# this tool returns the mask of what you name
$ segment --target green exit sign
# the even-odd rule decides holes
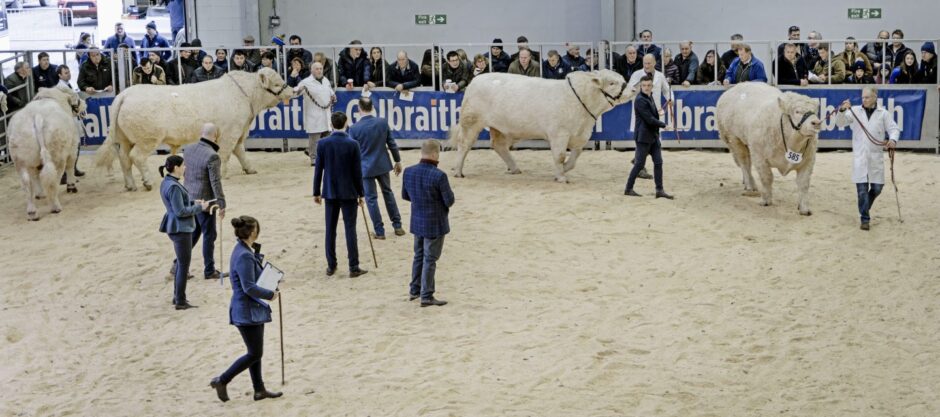
[[[848,19],[881,19],[882,15],[882,8],[848,8]]]
[[[415,25],[443,25],[447,23],[447,14],[415,14]]]

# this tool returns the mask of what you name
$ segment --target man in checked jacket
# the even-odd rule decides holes
[[[225,198],[221,182],[221,162],[218,153],[219,129],[212,123],[205,123],[202,129],[200,141],[184,149],[186,169],[185,184],[191,198],[209,201],[214,199],[221,210],[220,215],[224,216]],[[196,228],[193,234],[193,247],[195,247],[201,234],[203,238],[203,255],[205,266],[204,275],[205,279],[220,279],[220,272],[215,268],[214,259],[214,245],[217,237],[216,222],[216,213],[200,212],[196,217]]]
[[[433,295],[435,291],[435,277],[436,263],[441,255],[445,236],[450,231],[448,219],[449,208],[454,204],[455,198],[448,181],[447,174],[437,168],[440,150],[440,144],[432,139],[422,144],[420,163],[404,169],[403,180],[402,198],[412,203],[410,230],[415,235],[413,268],[410,286],[410,300],[421,299],[421,307],[446,305],[446,301],[435,299]]]

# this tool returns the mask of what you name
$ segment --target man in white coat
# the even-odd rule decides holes
[[[294,89],[295,93],[302,93],[304,102],[304,126],[309,138],[307,154],[310,156],[311,166],[315,165],[317,144],[320,139],[329,135],[330,131],[330,118],[332,106],[336,101],[336,97],[331,86],[330,80],[324,76],[324,70],[322,63],[314,62],[311,66],[311,75],[300,82]]]
[[[838,127],[850,126],[853,134],[852,143],[854,162],[852,181],[857,184],[858,206],[861,219],[860,230],[869,230],[870,217],[869,212],[875,200],[881,192],[884,185],[884,148],[894,149],[900,136],[900,130],[889,111],[877,106],[877,90],[872,86],[867,86],[863,89],[861,106],[852,106],[849,100],[845,100],[840,106],[836,121]],[[887,142],[884,146],[875,144],[868,138],[869,133],[873,140]],[[888,140],[884,140],[887,134]]]
[[[642,71],[635,71],[631,76],[628,82],[628,86],[639,90],[639,85],[640,81],[644,76],[649,75],[653,78],[653,86],[652,93],[653,101],[659,113],[660,120],[664,120],[665,112],[662,106],[660,97],[665,97],[667,102],[667,106],[672,106],[672,94],[671,89],[663,73],[656,69],[656,59],[654,55],[650,53],[643,56],[643,67]],[[653,177],[644,168],[637,176],[643,179],[652,179]],[[634,110],[631,124],[635,124],[636,115]],[[635,160],[631,162],[635,163]]]

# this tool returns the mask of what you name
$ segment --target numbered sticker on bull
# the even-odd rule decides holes
[[[797,164],[801,162],[802,160],[802,153],[793,152],[788,150],[786,153],[786,157],[789,163],[793,164]]]

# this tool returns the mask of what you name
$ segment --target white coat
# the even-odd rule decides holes
[[[312,75],[300,81],[298,88],[307,90],[303,93],[304,103],[304,116],[305,132],[312,133],[328,132],[332,130],[330,127],[331,101],[334,95],[331,85],[330,80],[325,76],[319,81]],[[321,107],[326,105],[326,109]]]
[[[847,111],[837,113],[836,122],[838,127],[843,128],[850,125],[852,131],[853,165],[852,182],[857,183],[865,183],[884,184],[884,152],[883,147],[873,144],[851,114]],[[874,111],[869,119],[865,110],[860,106],[853,106],[850,111],[855,114],[875,140],[881,141],[885,140],[886,133],[890,140],[897,142],[900,135],[900,129],[889,112],[880,107]]]
[[[653,100],[659,110],[662,110],[662,105],[660,97],[665,97],[667,101],[672,99],[672,93],[669,85],[663,73],[654,69],[654,71],[652,94]],[[639,93],[639,82],[647,73],[642,68],[641,70],[636,71],[631,75],[628,86],[636,88]]]

